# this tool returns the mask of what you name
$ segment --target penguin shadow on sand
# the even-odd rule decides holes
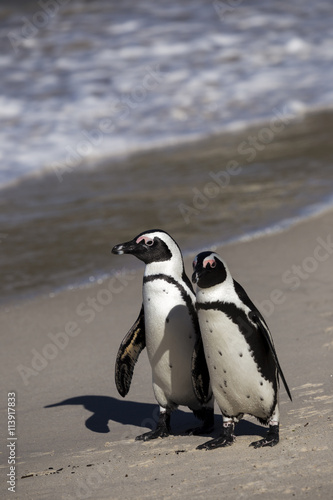
[[[145,428],[154,428],[158,419],[158,406],[155,404],[121,400],[109,396],[85,395],[67,399],[63,401],[45,406],[44,408],[52,408],[62,406],[70,406],[77,405],[81,406],[86,410],[93,414],[87,418],[85,424],[86,428],[93,432],[100,433],[109,433],[110,431],[108,424],[110,420],[125,425],[138,426],[138,433]],[[183,435],[188,428],[195,427],[199,422],[191,412],[186,412],[178,409],[172,413],[172,435]],[[265,427],[242,419],[237,426],[235,435],[265,436],[267,431]],[[215,414],[215,430],[211,433],[212,437],[219,434],[222,425],[222,416]]]
[[[81,406],[86,410],[92,413],[87,419],[85,423],[86,428],[93,432],[102,433],[109,433],[110,431],[108,424],[110,420],[125,425],[132,425],[140,427],[144,421],[149,419],[154,413],[156,405],[147,403],[141,403],[133,401],[122,401],[110,396],[90,395],[84,395],[67,399],[63,401],[45,406],[44,408],[52,408],[62,406],[70,406],[74,405]]]
[[[136,402],[137,401],[119,400],[111,396],[88,395],[84,395],[67,399],[63,401],[45,406],[44,408],[52,408],[62,406],[68,406],[77,405],[81,406],[86,410],[93,414],[87,418],[85,424],[86,428],[93,432],[102,433],[109,433],[110,431],[108,424],[110,420],[125,425],[138,426],[138,433],[145,428],[154,428],[158,420],[158,416],[159,410],[156,404]],[[198,422],[192,414],[180,410],[176,410],[172,416],[174,426],[175,430],[188,427],[194,422]]]

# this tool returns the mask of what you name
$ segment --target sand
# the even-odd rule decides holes
[[[152,391],[150,369],[145,351],[140,357],[128,396],[123,400],[117,393],[114,382],[114,366],[116,353],[121,340],[136,318],[140,308],[143,265],[130,275],[120,274],[116,280],[3,307],[0,314],[2,341],[1,358],[2,416],[2,471],[1,498],[34,499],[58,499],[91,498],[99,499],[164,498],[261,499],[308,498],[312,500],[333,498],[332,404],[333,400],[333,287],[332,213],[326,213],[295,225],[286,231],[217,249],[226,260],[235,278],[240,282],[263,313],[272,331],[278,355],[293,396],[293,402],[289,401],[282,386],[280,395],[281,413],[280,443],[275,448],[253,449],[248,445],[267,431],[254,419],[246,417],[238,426],[236,442],[229,448],[210,451],[196,451],[196,446],[207,440],[207,436],[186,436],[182,431],[198,423],[186,408],[180,408],[172,417],[173,436],[145,443],[135,442],[134,437],[149,427],[156,418],[156,406]],[[16,440],[7,441],[7,392],[15,392]],[[7,490],[8,459],[11,449],[6,443],[11,442],[15,460],[15,493]],[[119,257],[119,270],[132,264],[132,256]],[[221,418],[216,407],[216,429],[213,435],[218,435]],[[191,257],[186,262],[187,273],[191,272]]]

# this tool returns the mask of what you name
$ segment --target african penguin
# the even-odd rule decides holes
[[[266,438],[250,444],[256,448],[276,445],[279,440],[279,412],[278,399],[279,377],[281,377],[288,395],[292,399],[278,360],[271,334],[265,321],[242,287],[232,277],[226,265],[218,254],[207,250],[197,255],[193,263],[192,281],[197,284],[196,299],[196,306],[213,393],[223,416],[223,430],[220,436],[199,446],[198,449],[211,449],[231,445],[235,438],[233,433],[235,424],[246,413],[256,417],[262,424],[270,424]]]
[[[182,255],[179,247],[169,234],[161,230],[147,230],[128,242],[116,245],[111,251],[115,254],[132,254],[145,263],[145,269],[143,281],[143,304],[138,318],[121,343],[116,360],[115,373],[116,386],[121,396],[125,397],[129,390],[135,364],[142,350],[146,347],[151,368],[154,394],[160,408],[159,418],[156,429],[138,436],[137,440],[147,440],[168,436],[170,432],[170,413],[180,405],[188,406],[198,418],[204,421],[203,426],[193,433],[208,432],[213,428],[214,416],[213,409],[214,405],[195,306],[195,295],[190,281],[185,273]]]

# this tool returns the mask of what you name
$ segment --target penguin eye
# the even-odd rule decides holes
[[[147,246],[152,246],[154,244],[154,240],[147,240],[146,243]]]
[[[211,268],[215,268],[216,266],[216,262],[214,259],[210,264]]]

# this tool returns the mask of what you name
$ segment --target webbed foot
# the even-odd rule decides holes
[[[251,443],[250,446],[254,447],[255,449],[263,447],[272,447],[278,444],[279,440],[279,425],[270,425],[269,428],[268,432],[265,438]]]
[[[146,441],[155,439],[160,438],[164,438],[169,436],[169,432],[167,430],[160,427],[157,427],[156,429],[140,435],[136,436],[135,440],[138,441]]]
[[[137,441],[146,441],[155,439],[168,437],[170,434],[170,411],[164,411],[159,413],[159,418],[156,429],[137,436],[135,439]]]
[[[198,446],[197,449],[202,450],[202,449],[209,450],[215,449],[221,447],[225,447],[230,446],[234,443],[235,437],[233,433],[234,429],[234,424],[227,424],[229,425],[223,427],[223,431],[222,435],[218,437],[204,443]]]

